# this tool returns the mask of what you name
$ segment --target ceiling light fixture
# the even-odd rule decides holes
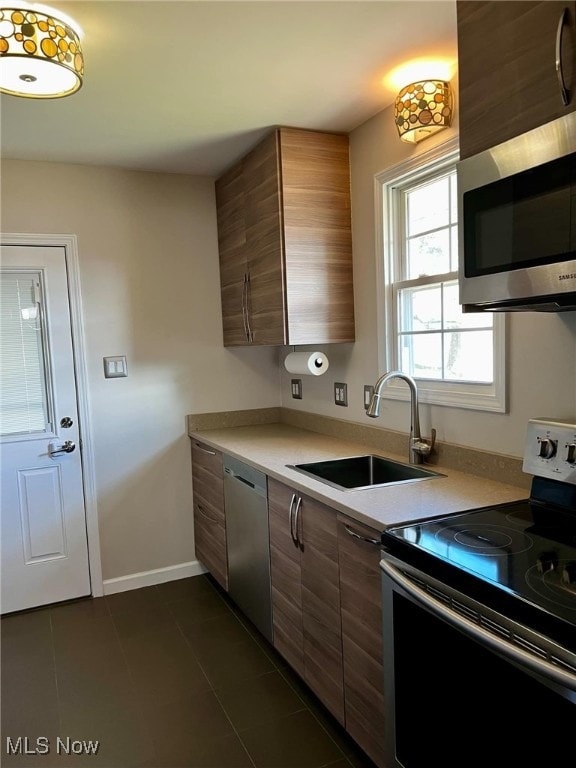
[[[399,93],[395,102],[395,121],[401,141],[416,143],[451,125],[453,111],[451,90],[448,82],[441,80],[420,80],[404,87]]]
[[[73,94],[81,87],[84,73],[84,63],[79,34],[73,23],[58,12],[52,13],[51,9],[32,6],[11,7],[0,7],[0,92],[16,96],[31,98],[56,98]]]

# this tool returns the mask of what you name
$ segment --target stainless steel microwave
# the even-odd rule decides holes
[[[458,163],[460,301],[464,311],[558,311],[576,310],[576,113],[572,113]]]

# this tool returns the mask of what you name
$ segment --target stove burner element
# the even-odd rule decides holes
[[[435,536],[444,543],[455,543],[478,554],[497,556],[504,556],[521,553],[531,548],[534,540],[523,532],[512,528],[490,524],[461,524],[459,525],[451,525],[438,531]]]
[[[466,546],[483,549],[487,547],[494,548],[508,547],[512,543],[512,538],[504,532],[498,531],[490,531],[490,537],[484,534],[470,529],[459,531],[454,535],[455,540]]]

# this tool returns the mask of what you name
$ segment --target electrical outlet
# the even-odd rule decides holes
[[[371,399],[374,392],[374,385],[364,385],[364,407],[366,411],[370,404]]]
[[[334,400],[336,405],[348,407],[347,390],[347,384],[335,382],[334,385]]]
[[[302,399],[302,379],[292,379],[291,381],[292,399]]]

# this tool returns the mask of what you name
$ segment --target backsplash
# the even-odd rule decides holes
[[[276,423],[281,423],[329,436],[363,444],[379,452],[388,452],[407,456],[408,437],[405,433],[287,408],[265,408],[237,411],[192,414],[187,417],[189,432]],[[438,464],[454,470],[521,487],[530,488],[531,477],[522,471],[522,460],[517,458],[437,441],[433,454],[427,463],[433,465]]]
[[[274,423],[278,423],[282,421],[281,414],[282,409],[279,407],[269,407],[271,408],[254,409],[235,411],[216,412],[193,414],[187,415],[188,432],[195,431],[213,429],[218,429]]]

